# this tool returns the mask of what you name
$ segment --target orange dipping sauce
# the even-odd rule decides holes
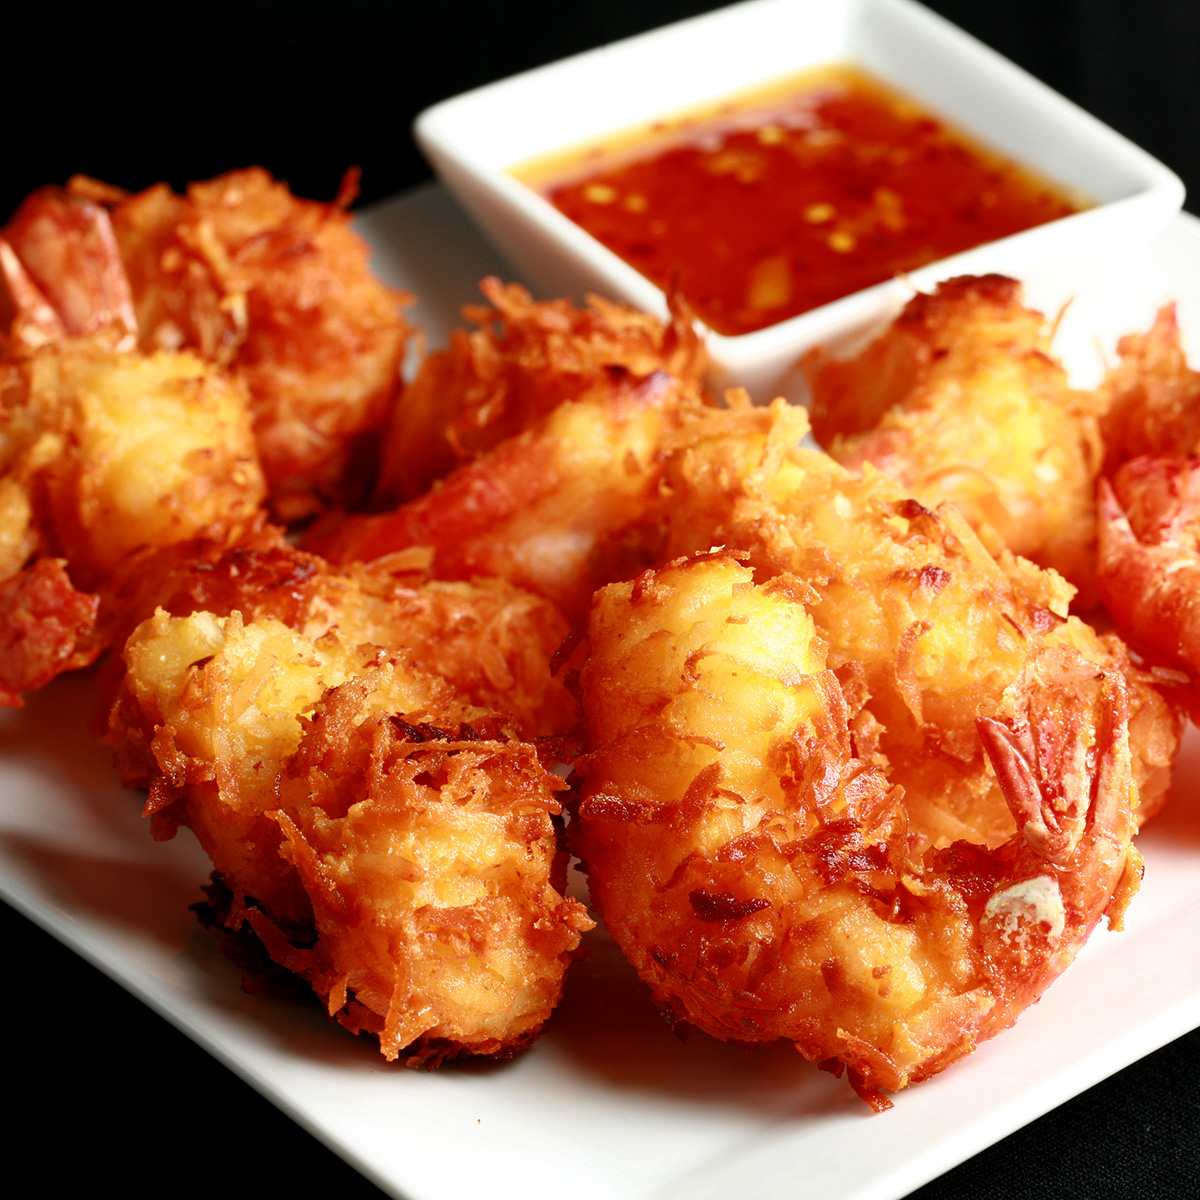
[[[676,288],[699,317],[717,333],[736,336],[763,328],[937,260],[1069,214],[1085,206],[1022,166],[985,149],[864,72],[847,64],[809,72],[758,92],[743,94],[702,113],[691,113],[519,166],[512,173],[662,289]]]

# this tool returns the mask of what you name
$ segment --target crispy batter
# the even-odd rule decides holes
[[[659,371],[641,379],[620,373],[582,399],[564,401],[525,430],[452,472],[429,492],[387,514],[337,516],[312,528],[305,545],[337,563],[369,560],[410,547],[425,546],[433,550],[433,572],[438,578],[455,579],[489,576],[506,579],[555,602],[572,621],[580,615],[597,585],[629,575],[646,564],[640,545],[626,542],[623,529],[639,520],[656,491],[660,471],[659,445],[665,431],[678,424],[682,412],[702,406],[688,386]]]
[[[71,584],[63,559],[43,558],[6,579],[0,580],[0,706],[18,707],[23,704],[22,694],[42,687],[63,672],[91,665],[103,647],[95,636],[100,597],[80,591]]]
[[[1141,457],[1124,462],[1112,478],[1102,481],[1098,572],[1102,596],[1113,621],[1138,651],[1155,663],[1186,669],[1195,685],[1200,679],[1200,530],[1200,459]]]
[[[813,393],[813,434],[835,459],[858,471],[868,462],[892,476],[909,492],[928,505],[953,501],[993,553],[1005,548],[1061,573],[1079,589],[1081,608],[1094,604],[1095,485],[1102,458],[1098,421],[1104,398],[1071,388],[1060,364],[1052,357],[1045,318],[1020,304],[1020,284],[995,275],[949,279],[932,294],[916,296],[889,330],[855,358],[838,361],[818,351],[805,360]]]
[[[1062,972],[1103,914],[1115,921],[1140,880],[1140,859],[1131,844],[1137,796],[1130,760],[1124,675],[1069,646],[1025,629],[1022,668],[1012,684],[972,713],[979,773],[986,753],[1007,822],[1002,831],[989,819],[987,836],[964,826],[948,834],[937,796],[919,797],[913,764],[859,736],[871,697],[844,689],[821,600],[842,588],[831,576],[815,586],[779,573],[758,585],[750,569],[714,552],[675,563],[599,593],[591,613],[582,689],[590,751],[577,765],[584,781],[574,836],[600,916],[668,1013],[723,1039],[746,1043],[790,1039],[810,1060],[845,1065],[859,1093],[877,1108],[889,1106],[883,1095],[938,1072],[1011,1023]],[[892,638],[893,663],[907,653],[910,674],[923,674],[921,641],[936,640],[927,658],[953,670],[958,653],[928,635],[943,622],[934,618],[906,651]],[[903,527],[881,530],[869,508],[852,516],[896,546],[910,540]],[[931,607],[919,581],[909,580],[913,605]],[[931,725],[926,727],[928,754],[941,751]]]
[[[447,348],[429,355],[396,407],[384,445],[376,498],[378,507],[394,506],[419,496],[455,466],[474,460],[503,441],[537,424],[563,402],[604,398],[614,389],[664,371],[698,399],[702,396],[706,357],[688,312],[677,310],[669,323],[593,295],[582,309],[563,299],[535,303],[524,288],[489,277],[480,286],[491,307],[472,306],[463,313],[478,328],[454,330]]]
[[[1105,473],[1110,475],[1123,463],[1136,457],[1183,457],[1200,452],[1200,374],[1190,368],[1182,343],[1175,304],[1162,306],[1148,332],[1128,335],[1118,341],[1119,362],[1108,374],[1101,388],[1107,405],[1101,424],[1105,448]]]
[[[338,725],[337,696],[313,714],[325,736],[308,736],[301,749],[313,803],[297,805],[285,852],[294,863],[313,901],[319,942],[289,962],[333,1002],[344,1000],[337,1018],[349,1028],[378,1033],[385,1058],[402,1052],[408,1065],[430,1065],[456,1053],[507,1055],[532,1040],[558,1002],[564,973],[591,922],[581,904],[562,895],[566,861],[558,854],[552,819],[558,813],[557,778],[543,770],[529,745],[413,733],[393,720],[358,723],[349,711]],[[365,772],[372,783],[369,798],[340,814],[332,802],[359,787]]]
[[[1127,335],[1118,344],[1120,360],[1105,380],[1104,391],[1111,401],[1102,426],[1106,442],[1105,476],[1100,484],[1098,578],[1101,595],[1114,623],[1135,649],[1156,665],[1185,671],[1189,681],[1183,693],[1194,715],[1200,711],[1200,627],[1196,599],[1200,592],[1200,425],[1200,375],[1190,368],[1182,343],[1174,305],[1165,305],[1145,334]]]
[[[2,573],[11,574],[32,554],[55,554],[69,559],[74,579],[90,587],[106,578],[126,554],[143,545],[164,545],[199,533],[230,534],[251,521],[262,500],[263,486],[240,385],[190,354],[162,352],[148,356],[115,352],[92,338],[52,342],[14,361],[0,362],[0,416],[5,486],[23,494],[25,502],[5,506],[5,544],[14,547]]]
[[[131,557],[103,592],[103,619],[109,644],[123,645],[136,626],[159,609],[179,617],[203,610],[224,618],[237,611],[247,619],[270,616],[315,641],[333,629],[348,644],[402,649],[428,674],[450,680],[463,702],[510,717],[520,737],[539,738],[568,734],[577,726],[575,699],[550,671],[550,661],[570,630],[553,605],[502,580],[481,578],[468,582],[432,581],[426,578],[424,558],[398,555],[341,569],[294,547],[279,528],[262,523],[232,547],[201,538]]]
[[[0,683],[12,704],[20,692],[43,685],[58,672],[92,662],[106,644],[94,621],[100,612],[94,595],[127,556],[145,546],[163,546],[202,533],[222,542],[234,539],[255,517],[265,492],[241,386],[190,354],[161,352],[151,356],[115,351],[102,336],[56,339],[0,364],[0,580],[11,581],[0,598]],[[32,669],[22,641],[40,642],[39,668]]]
[[[724,545],[746,551],[759,572],[793,574],[812,589],[807,603],[829,648],[829,662],[849,689],[865,689],[868,735],[898,781],[909,790],[909,806],[927,808],[921,820],[947,841],[967,836],[994,845],[1006,836],[1011,817],[984,758],[976,730],[976,718],[992,715],[1027,669],[1032,648],[1044,641],[1073,649],[1102,669],[1123,675],[1142,740],[1133,751],[1144,816],[1161,805],[1180,731],[1177,718],[1150,679],[1131,665],[1123,643],[1066,614],[1071,591],[1061,578],[1005,553],[994,559],[952,505],[932,511],[911,499],[888,477],[870,468],[855,476],[818,451],[797,449],[806,429],[804,411],[778,401],[770,407],[693,414],[669,444],[659,505],[647,515],[653,531],[667,530],[666,558]]]
[[[563,975],[589,922],[580,904],[562,896],[563,867],[553,828],[562,783],[541,764],[534,747],[497,736],[504,723],[458,698],[450,684],[421,670],[411,655],[349,644],[335,628],[315,640],[265,615],[250,621],[203,612],[176,618],[161,611],[137,629],[126,647],[128,670],[110,723],[127,783],[148,788],[158,836],[169,836],[179,824],[191,827],[235,896],[229,923],[249,922],[273,958],[308,981],[343,1025],[378,1034],[384,1057],[428,1064],[458,1053],[508,1054],[534,1037],[558,1000]]]
[[[131,289],[140,343],[145,350],[191,348],[210,361],[238,372],[249,389],[256,436],[276,516],[288,522],[335,503],[362,498],[364,439],[381,431],[400,385],[400,371],[410,330],[400,311],[410,298],[383,285],[368,270],[369,249],[352,229],[346,207],[353,195],[353,180],[333,204],[300,200],[261,168],[250,168],[191,185],[182,197],[161,184],[132,196],[79,177],[70,183],[75,195],[97,197],[110,207],[113,230]]]

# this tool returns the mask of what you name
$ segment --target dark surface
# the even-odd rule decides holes
[[[16,1180],[32,1169],[39,1194],[65,1198],[93,1196],[107,1180],[129,1199],[174,1194],[182,1200],[229,1195],[305,1197],[335,1194],[365,1200],[384,1194],[211,1056],[105,976],[6,905],[0,904],[0,936],[11,967],[3,1007],[6,1031],[6,1088],[16,1116],[7,1118],[10,1167]]]
[[[362,166],[364,199],[382,198],[429,176],[407,134],[412,116],[430,103],[493,78],[718,5],[685,0],[589,0],[569,5],[540,0],[508,5],[373,3],[323,4],[309,0],[214,0],[190,9],[187,29],[167,23],[165,7],[142,2],[69,11],[38,44],[8,45],[5,168],[0,174],[0,220],[31,187],[82,171],[134,189],[164,178],[177,185],[256,161],[287,179],[300,194],[331,198],[347,165]],[[7,955],[8,1093],[18,1105],[9,1169],[31,1162],[55,1195],[82,1193],[111,1178],[132,1198],[183,1187],[183,1195],[239,1194],[378,1196],[373,1187],[164,1021],[8,908],[0,906],[0,932]],[[1191,0],[1137,6],[1121,0],[1010,0],[1004,5],[937,0],[935,7],[1153,152],[1200,194],[1200,71],[1200,7]],[[1164,1197],[1191,1194],[1200,1169],[1200,1107],[1194,1082],[1200,1069],[1200,1034],[1193,1033],[1112,1078],[917,1193],[920,1198]]]
[[[7,1027],[6,1093],[15,1101],[16,1121],[9,1126],[10,1168],[29,1163],[41,1172],[50,1169],[55,1196],[91,1195],[99,1179],[119,1179],[122,1196],[138,1198],[174,1192],[186,1198],[224,1195],[337,1196],[366,1200],[383,1194],[218,1062],[98,971],[1,903],[0,932],[8,956],[10,981],[3,1006]],[[1156,1200],[1194,1195],[1200,1164],[1200,1105],[1195,1084],[1200,1062],[1199,1030],[1126,1069],[913,1194],[913,1200]],[[63,1029],[62,1018],[67,1006],[78,1024]],[[570,1180],[563,1179],[562,1199],[571,1195]],[[513,1195],[497,1184],[496,1195]]]
[[[5,78],[10,113],[5,132],[5,168],[0,174],[0,215],[8,213],[30,188],[83,172],[135,189],[164,178],[176,185],[256,162],[287,179],[300,195],[332,198],[344,168],[362,165],[364,199],[381,198],[429,175],[407,131],[413,115],[437,100],[529,67],[722,5],[702,0],[527,0],[514,4],[351,2],[336,5],[320,0],[211,0],[190,10],[185,29],[164,20],[160,4],[128,2],[81,8],[26,56],[7,55]],[[968,0],[933,0],[933,7],[1156,154],[1200,193],[1200,140],[1193,135],[1200,118],[1200,5],[1184,0],[1136,4],[1123,0],[1012,0],[1000,5]]]

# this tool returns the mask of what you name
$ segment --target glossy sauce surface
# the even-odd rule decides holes
[[[752,332],[947,256],[1069,214],[1085,206],[1019,165],[986,150],[906,98],[853,66],[838,65],[807,73],[755,93],[746,93],[705,112],[688,114],[517,167],[513,174],[660,287],[677,289],[707,326],[726,336]]]

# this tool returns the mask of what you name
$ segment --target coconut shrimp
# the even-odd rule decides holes
[[[477,327],[456,329],[447,347],[428,356],[395,409],[385,441],[375,500],[377,507],[395,506],[423,494],[434,481],[537,423],[563,402],[602,398],[628,380],[643,380],[658,372],[667,372],[682,389],[702,398],[706,354],[688,313],[677,308],[667,323],[631,308],[593,296],[583,308],[562,299],[535,303],[524,288],[489,277],[479,285],[490,306],[469,306],[463,315]]]
[[[306,538],[307,547],[337,563],[361,561],[419,545],[433,551],[432,571],[437,578],[458,579],[488,576],[506,579],[556,603],[571,620],[581,614],[596,585],[628,576],[647,564],[641,544],[623,539],[624,527],[640,521],[656,490],[659,474],[659,446],[665,431],[678,424],[682,412],[699,405],[689,386],[658,370],[641,380],[622,372],[581,400],[566,400],[529,428],[455,470],[429,492],[387,514],[338,516],[316,526]]]
[[[233,540],[254,518],[265,495],[242,386],[193,356],[185,353],[133,354],[113,349],[106,337],[98,335],[57,338],[0,362],[0,580],[8,581],[0,598],[0,685],[9,704],[62,671],[88,664],[104,647],[96,637],[97,593],[127,556],[144,546],[160,546],[204,534],[213,539]]]
[[[163,351],[147,355],[135,351],[136,316],[107,211],[95,201],[52,187],[29,196],[0,236],[3,334],[0,338],[0,651],[0,691],[9,706],[62,671],[88,665],[104,650],[98,592],[125,557],[138,549],[198,536],[232,539],[254,518],[266,494],[242,384],[190,353]]]
[[[570,629],[553,605],[502,580],[438,581],[427,578],[427,554],[397,555],[340,569],[294,547],[281,529],[261,521],[230,547],[219,541],[201,538],[139,553],[124,563],[100,596],[107,641],[122,646],[136,627],[159,610],[179,617],[202,611],[224,618],[238,611],[246,621],[271,617],[314,642],[333,631],[348,644],[403,650],[424,673],[450,681],[460,701],[508,718],[510,734],[528,740],[566,735],[577,726],[576,702],[549,665]]]
[[[89,667],[104,649],[96,634],[101,598],[73,586],[62,559],[39,559],[29,567],[0,582],[0,707],[18,707],[23,703],[22,694],[39,689],[64,672]]]
[[[1098,576],[1103,600],[1115,624],[1135,648],[1155,664],[1185,669],[1193,681],[1200,679],[1200,617],[1197,612],[1197,599],[1200,595],[1200,458],[1142,458],[1128,460],[1101,488]]]
[[[748,1044],[788,1039],[809,1059],[848,1075],[859,1094],[877,1109],[890,1106],[884,1094],[934,1075],[1013,1022],[1064,969],[1103,916],[1116,925],[1140,878],[1140,859],[1131,844],[1137,800],[1129,747],[1127,688],[1124,674],[1025,630],[1025,669],[973,722],[976,742],[989,761],[1009,819],[1000,836],[947,838],[891,771],[847,662],[837,668],[815,604],[822,588],[783,572],[760,581],[747,563],[713,550],[599,591],[590,612],[581,687],[589,752],[577,764],[582,783],[574,835],[597,911],[669,1016],[727,1040]]]
[[[1061,573],[1082,591],[1078,602],[1084,609],[1094,603],[1095,486],[1103,455],[1099,427],[1103,397],[1070,387],[1065,371],[1051,355],[1049,331],[1042,315],[1022,305],[1017,281],[993,275],[957,278],[941,283],[934,293],[915,296],[892,326],[857,357],[839,361],[817,350],[805,359],[813,393],[813,435],[836,459],[855,471],[870,463],[894,477],[907,491],[930,506],[948,499],[957,505],[993,554],[1005,548]]]
[[[1102,424],[1106,442],[1106,474],[1100,485],[1098,577],[1101,595],[1114,622],[1135,648],[1156,664],[1185,670],[1194,681],[1200,673],[1200,624],[1194,612],[1200,591],[1200,437],[1200,375],[1188,366],[1174,305],[1161,308],[1147,333],[1124,336],[1118,344],[1119,361],[1103,384],[1110,403]]]
[[[352,644],[335,628],[314,639],[267,614],[245,621],[240,613],[173,616],[161,610],[135,630],[125,647],[126,674],[113,709],[112,729],[127,783],[149,789],[148,806],[160,837],[184,825],[195,833],[231,897],[223,922],[234,930],[248,924],[274,960],[310,984],[335,1018],[352,1031],[376,1034],[384,1057],[427,1066],[458,1054],[508,1055],[535,1037],[559,998],[563,976],[590,921],[581,905],[562,894],[565,869],[554,828],[562,785],[531,744],[505,737],[503,720],[462,700],[449,683],[423,670],[406,650]]]
[[[658,504],[646,515],[667,559],[721,545],[748,552],[756,569],[768,575],[783,571],[811,586],[810,610],[847,689],[865,691],[861,734],[889,763],[893,779],[907,788],[909,808],[924,810],[922,821],[947,841],[971,837],[993,845],[1009,834],[1011,816],[978,739],[977,724],[1025,674],[1034,648],[1044,642],[1070,647],[1102,669],[1126,678],[1142,821],[1164,803],[1180,731],[1178,716],[1148,675],[1134,666],[1121,639],[1102,636],[1067,612],[1072,590],[1060,576],[1006,553],[993,557],[953,505],[925,508],[879,470],[851,473],[819,452],[799,447],[808,426],[802,409],[777,402],[766,409],[742,405],[692,415],[666,441]]]
[[[363,496],[370,482],[370,440],[381,431],[400,386],[400,369],[410,331],[401,311],[410,298],[385,286],[369,272],[369,249],[351,228],[347,209],[355,190],[350,176],[333,204],[300,200],[262,169],[247,169],[191,185],[181,197],[162,184],[135,195],[79,176],[66,189],[43,189],[29,198],[13,222],[14,249],[33,281],[56,296],[69,295],[84,315],[93,307],[97,320],[114,308],[144,352],[189,350],[238,376],[247,388],[258,450],[269,485],[271,506],[280,520],[290,521]],[[71,235],[69,253],[55,253],[64,230]],[[63,210],[79,218],[73,228],[63,224]]]
[[[1101,425],[1105,449],[1105,472],[1111,475],[1123,462],[1140,457],[1181,458],[1200,453],[1200,374],[1191,369],[1183,346],[1176,305],[1168,304],[1159,309],[1150,328],[1144,333],[1126,335],[1118,341],[1118,361],[1101,386],[1106,405]]]

